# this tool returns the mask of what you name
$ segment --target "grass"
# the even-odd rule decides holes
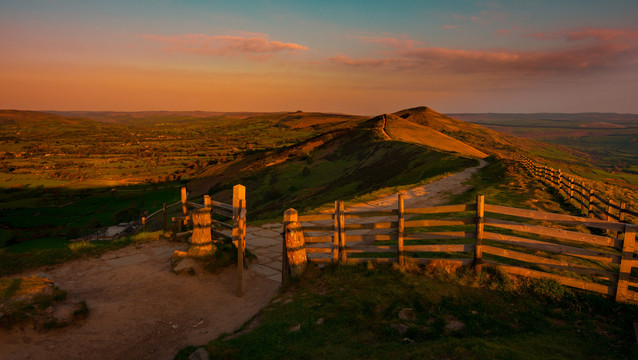
[[[142,233],[135,235],[118,239],[108,242],[82,242],[70,243],[64,247],[53,248],[33,249],[23,252],[15,252],[11,251],[6,248],[0,248],[0,277],[23,272],[27,270],[44,266],[51,266],[69,261],[86,257],[98,257],[103,253],[121,248],[130,244],[158,240],[160,232],[153,233]]]
[[[396,358],[451,359],[536,359],[541,358],[564,359],[582,358],[605,359],[633,359],[638,355],[632,323],[638,312],[637,306],[617,304],[598,296],[573,292],[551,281],[519,281],[507,277],[495,269],[485,269],[480,277],[469,269],[417,268],[402,272],[387,266],[327,266],[323,271],[311,266],[300,281],[290,283],[278,297],[257,316],[259,325],[249,332],[238,336],[223,335],[205,345],[213,359],[292,359],[355,358],[378,359]],[[415,319],[399,319],[399,310],[414,309]],[[188,347],[175,358],[184,360],[194,347]],[[448,325],[457,321],[464,325],[458,330],[450,330]],[[399,324],[404,325],[405,333],[399,333],[396,328]]]
[[[47,279],[35,276],[22,278],[6,278],[0,279],[0,308],[2,315],[0,318],[0,328],[10,329],[15,326],[23,323],[38,315],[44,310],[55,303],[66,299],[67,292],[56,287],[50,287]]]

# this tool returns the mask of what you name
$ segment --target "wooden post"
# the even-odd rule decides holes
[[[483,235],[484,227],[484,195],[479,194],[476,201],[477,205],[476,216],[476,238],[475,249],[474,264],[475,268],[479,271],[481,270],[482,258]]]
[[[142,217],[142,228],[143,232],[146,232],[146,217]]]
[[[619,274],[619,278],[616,291],[616,296],[615,298],[617,302],[625,301],[627,299],[627,295],[630,275],[634,260],[634,254],[636,231],[636,226],[627,224],[625,227],[623,246],[623,250],[622,254]]]
[[[579,194],[581,202],[581,212],[584,213],[585,211],[585,207],[584,202],[585,204],[585,200],[584,191],[585,193],[584,181],[581,181],[581,186],[579,192]]]
[[[233,211],[233,227],[232,231],[233,243],[235,246],[239,247],[239,241],[242,230],[245,232],[245,225],[243,230],[240,227],[239,219],[241,211],[245,210],[246,206],[245,187],[239,184],[233,187],[233,197],[232,201]],[[242,251],[244,250],[242,247]]]
[[[212,209],[212,201],[210,195],[204,195],[204,207],[207,208]]]
[[[625,220],[625,216],[626,214],[624,210],[625,210],[627,205],[625,202],[621,202],[620,207],[618,219],[618,222],[624,222]],[[621,238],[622,234],[621,232],[617,232],[617,238]]]
[[[397,247],[399,264],[402,268],[405,264],[404,253],[404,211],[405,213],[404,206],[404,194],[399,194],[398,197],[398,245]]]
[[[574,188],[573,177],[570,177],[569,180],[569,201],[571,202],[573,199],[574,192]]]
[[[561,192],[563,186],[562,179],[562,174],[561,169],[558,169],[557,175],[558,179],[558,192],[560,195],[560,190]]]
[[[212,236],[211,232],[212,222],[210,210],[205,208],[194,211],[191,215],[193,226],[193,231],[191,239],[191,246],[187,253],[191,256],[204,256],[212,254]]]
[[[588,210],[587,217],[592,218],[594,217],[593,208],[594,195],[594,191],[595,190],[591,189],[589,191]]]
[[[333,240],[333,257],[332,259],[333,263],[337,263],[339,259],[339,252],[340,254],[339,248],[340,244],[339,235],[339,222],[340,216],[339,205],[339,201],[335,201],[334,215],[333,220],[334,225]]]
[[[347,260],[346,236],[345,231],[345,206],[343,201],[339,201],[339,230],[340,252],[340,261],[344,264]]]
[[[608,200],[605,219],[607,221],[612,221],[613,219],[612,214],[612,210],[613,200],[610,198],[608,198]],[[606,235],[608,235],[608,237],[611,233],[611,231],[610,229],[606,229]]]
[[[240,229],[239,234],[237,250],[238,260],[237,267],[238,265],[238,277],[237,296],[240,297],[243,295],[243,274],[244,262],[246,227],[246,211],[244,203],[245,199],[240,199],[238,208],[240,209],[238,219],[238,228]],[[210,217],[210,212],[208,212],[208,213]]]
[[[307,260],[303,230],[299,222],[292,222],[287,225],[284,231],[285,233],[285,239],[287,250],[287,259],[290,269],[290,276],[294,278],[300,276],[303,272],[306,266]]]
[[[284,212],[283,226],[282,259],[282,284],[287,279],[290,271],[290,266],[288,260],[287,252],[286,235],[286,229],[289,224],[298,221],[298,213],[295,209],[291,208]]]
[[[163,215],[164,231],[168,230],[167,229],[168,223],[167,214],[166,203],[163,203]]]
[[[188,213],[187,200],[187,194],[186,187],[181,187],[181,194],[182,212],[183,216],[186,217]],[[184,225],[186,225],[187,224],[187,220],[185,219],[184,220]]]

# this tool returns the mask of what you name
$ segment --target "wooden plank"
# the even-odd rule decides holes
[[[205,206],[200,204],[188,201],[187,200],[187,204],[195,208],[200,209],[205,207]]]
[[[314,258],[310,257],[309,256],[308,261],[312,263],[323,264],[331,263],[332,261],[332,259],[328,258]]]
[[[225,223],[226,222],[216,221],[218,220],[213,220],[212,223],[212,225],[215,225],[223,227],[229,229],[233,229],[233,225]]]
[[[397,239],[398,235],[394,234],[364,234],[360,235],[346,235],[346,242],[369,241],[388,241]]]
[[[523,224],[507,221],[489,218],[485,218],[485,225],[525,232],[541,235],[549,236],[562,239],[605,246],[618,246],[620,242],[616,239],[601,236],[593,235],[570,231],[539,226],[535,225]]]
[[[468,217],[466,218],[458,218],[442,219],[420,220],[411,220],[405,222],[405,228],[416,227],[442,226],[470,225],[475,223],[475,217]]]
[[[233,206],[231,205],[216,201],[212,201],[212,205],[213,207],[217,207],[222,209],[231,211],[233,210]]]
[[[282,278],[282,282],[285,283],[290,273],[290,265],[287,254],[286,234],[286,227],[292,223],[298,222],[298,213],[294,208],[290,208],[284,211],[282,226],[283,224],[282,243]]]
[[[617,231],[622,231],[624,228],[624,224],[603,220],[593,219],[562,214],[558,214],[547,212],[514,208],[502,206],[486,204],[485,207],[485,211],[488,212],[501,214],[546,221],[560,222],[573,225],[583,225],[588,227],[592,227]]]
[[[307,254],[308,253],[322,253],[331,254],[332,252],[332,248],[320,247],[309,247],[307,246],[305,247],[304,248]]]
[[[375,211],[362,211],[350,212],[346,212],[346,219],[360,218],[373,217],[389,216],[393,216],[397,215],[397,211],[395,210],[379,210]]]
[[[299,218],[299,222],[309,221],[313,221],[332,220],[334,216],[334,214],[329,213],[331,214],[315,214],[301,215],[297,218]]]
[[[223,239],[232,240],[232,237],[227,235],[227,234],[222,233],[213,229],[211,229],[211,233],[219,237],[222,237]]]
[[[570,263],[566,261],[548,258],[500,248],[486,245],[484,247],[484,252],[494,255],[538,265],[545,265],[557,269],[570,271],[579,273],[604,277],[611,280],[616,280],[618,275],[601,269],[596,269]]]
[[[438,206],[422,208],[413,208],[405,209],[405,214],[408,215],[425,214],[448,213],[457,212],[472,211],[476,211],[476,204],[463,204],[459,205],[450,205]]]
[[[475,250],[475,244],[429,244],[427,245],[404,245],[404,251],[409,252],[460,252],[467,251],[467,252]]]
[[[631,210],[627,209],[626,209],[623,211],[627,214],[638,217],[638,212],[635,212]]]
[[[630,276],[628,279],[628,283],[629,285],[634,287],[638,287],[638,278]]]
[[[397,228],[398,226],[397,222],[391,222],[370,223],[358,224],[350,224],[344,225],[344,229],[348,230],[367,229],[382,229]]]
[[[343,201],[339,201],[339,261],[344,264],[347,259],[346,246],[346,240],[345,207]]]
[[[614,293],[613,289],[609,286],[563,276],[530,269],[506,265],[490,261],[486,261],[486,262],[497,266],[506,272],[516,275],[539,279],[546,278],[553,279],[564,285],[607,295],[611,296]]]
[[[392,263],[397,262],[396,256],[391,258],[350,258],[348,259],[348,263],[365,263],[369,262],[378,263]]]
[[[397,246],[393,245],[389,245],[387,246],[376,246],[354,247],[348,247],[347,250],[348,253],[361,253],[382,252],[391,252],[396,253],[397,251]]]
[[[628,290],[626,294],[626,299],[627,301],[638,302],[638,292],[630,290]],[[638,332],[638,330],[635,331]]]
[[[410,258],[410,261],[419,263],[424,264],[428,264],[432,262],[435,262],[439,264],[463,265],[470,265],[475,261],[471,258],[457,258],[459,259],[453,258]]]
[[[325,225],[309,225],[311,226],[305,225],[304,224],[303,229],[306,232],[316,232],[333,231],[334,227],[333,226]]]
[[[446,232],[427,232],[407,234],[404,238],[404,240],[423,240],[448,239],[458,239],[462,238],[469,239],[476,239],[476,231],[448,231]]]
[[[304,237],[305,243],[315,243],[332,242],[333,238],[332,236],[313,236],[305,235],[308,233],[304,232]]]
[[[510,235],[499,234],[491,232],[484,232],[484,239],[540,250],[554,252],[562,254],[584,258],[602,262],[620,264],[620,256],[618,255],[575,247],[559,244],[550,243],[538,240],[534,240]]]

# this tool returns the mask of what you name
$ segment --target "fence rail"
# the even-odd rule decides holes
[[[314,263],[373,262],[397,262],[402,266],[408,257],[412,261],[424,263],[434,260],[459,264],[473,264],[479,271],[483,264],[494,264],[510,274],[535,278],[551,278],[565,285],[614,297],[618,301],[638,301],[638,277],[631,276],[632,268],[638,267],[635,250],[636,225],[613,221],[508,207],[486,203],[483,196],[479,194],[475,203],[410,209],[404,207],[403,195],[399,195],[397,209],[347,212],[342,201],[336,201],[332,213],[299,215],[293,208],[284,213],[284,241],[282,270],[285,278],[289,267],[286,244],[290,226],[299,227],[307,260]],[[623,233],[620,238],[589,233],[584,227]]]

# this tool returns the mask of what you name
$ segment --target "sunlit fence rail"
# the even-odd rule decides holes
[[[336,201],[333,213],[299,215],[293,208],[284,212],[284,248],[282,269],[285,277],[289,270],[289,254],[302,248],[308,261],[315,263],[378,262],[397,262],[402,266],[406,261],[425,263],[434,261],[462,265],[472,265],[479,269],[485,264],[495,265],[511,274],[533,278],[551,278],[565,285],[607,295],[619,301],[638,301],[638,277],[631,270],[638,266],[635,254],[636,225],[597,219],[486,204],[482,195],[478,195],[476,203],[419,208],[404,208],[403,196],[399,195],[397,209],[362,211],[346,211],[342,202]],[[286,247],[295,231],[303,235],[302,247]],[[606,235],[606,231],[624,234],[621,239]]]

